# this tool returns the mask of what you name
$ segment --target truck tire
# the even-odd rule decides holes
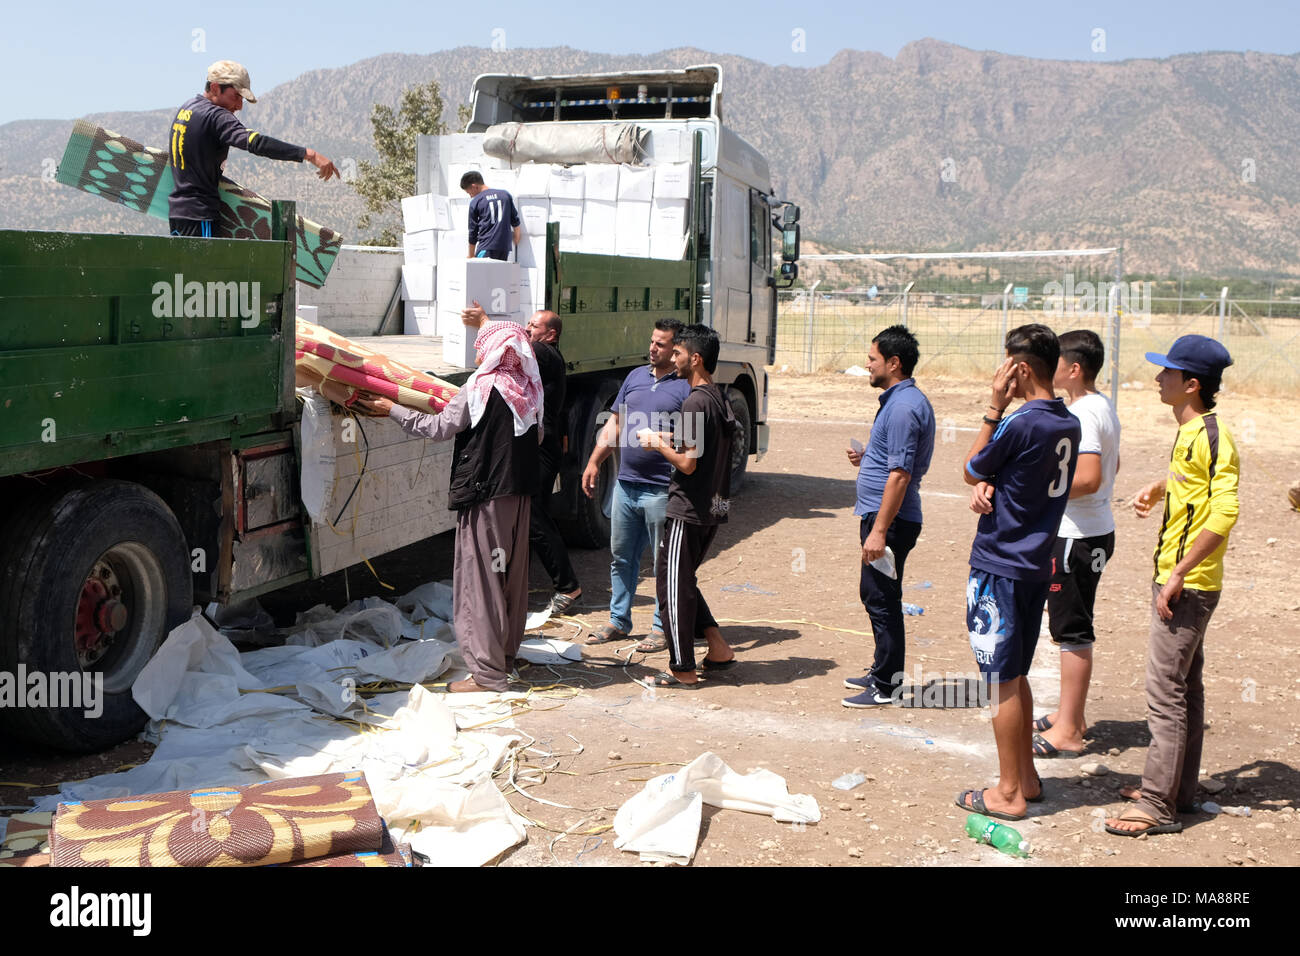
[[[728,391],[728,400],[736,420],[736,427],[732,452],[732,466],[730,492],[734,497],[743,487],[746,480],[748,458],[751,452],[750,441],[752,426],[752,415],[745,392],[732,386]]]
[[[606,514],[617,478],[619,454],[617,449],[602,463],[594,496],[590,499],[581,491],[581,478],[603,424],[602,413],[608,410],[622,383],[612,377],[594,383],[574,400],[570,408],[569,428],[570,442],[569,467],[565,469],[564,481],[572,483],[571,511],[567,517],[557,516],[557,524],[569,546],[592,549],[607,548],[610,542],[611,523]]]
[[[180,525],[165,503],[153,492],[127,481],[100,480],[85,484],[51,489],[30,501],[4,531],[4,543],[0,548],[0,670],[17,675],[22,664],[27,675],[41,673],[51,694],[57,682],[68,699],[43,706],[0,708],[0,723],[9,734],[66,751],[94,753],[128,739],[141,729],[148,718],[131,697],[131,685],[170,631],[190,616],[192,587],[188,547]],[[85,674],[103,690],[85,697]]]

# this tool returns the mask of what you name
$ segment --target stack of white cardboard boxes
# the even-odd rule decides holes
[[[647,167],[598,164],[567,166],[527,163],[513,170],[490,169],[484,164],[448,164],[445,177],[450,189],[456,189],[464,172],[478,169],[488,187],[504,189],[514,196],[520,217],[521,237],[514,262],[468,259],[468,198],[426,194],[401,200],[405,226],[403,280],[407,334],[442,335],[446,362],[472,367],[474,359],[472,337],[468,341],[458,313],[476,300],[493,318],[506,318],[522,323],[542,305],[545,284],[544,257],[546,223],[558,222],[562,251],[649,258],[681,259],[685,250],[691,177],[689,163],[670,163]]]

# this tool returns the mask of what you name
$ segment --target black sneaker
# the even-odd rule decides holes
[[[872,679],[872,671],[868,670],[862,677],[844,679],[843,686],[847,689],[859,691],[869,690],[874,688],[874,682]]]
[[[883,694],[872,687],[855,696],[842,699],[842,706],[850,708],[864,708],[881,705],[888,705],[894,702],[892,696]]]

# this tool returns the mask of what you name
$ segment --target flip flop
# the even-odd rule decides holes
[[[986,789],[974,789],[961,791],[955,799],[955,805],[968,812],[976,812],[991,817],[1011,821],[1019,821],[1025,819],[1025,814],[1015,815],[987,809],[983,796]],[[972,795],[970,805],[966,804],[965,799],[968,795]]]
[[[733,657],[725,661],[718,662],[705,657],[702,662],[700,669],[707,670],[723,670],[728,668],[737,663],[737,657]]]
[[[1046,715],[1033,721],[1033,729],[1038,732],[1044,732],[1052,728],[1053,724]],[[1092,738],[1094,729],[1090,727],[1081,734],[1085,738]]]
[[[1194,802],[1190,804],[1178,804],[1175,811],[1180,814],[1191,814],[1201,812],[1199,804]],[[1132,795],[1125,794],[1123,790],[1131,789],[1127,787],[1123,787],[1118,791],[1118,795],[1124,800],[1133,801],[1140,799],[1141,794],[1140,788],[1130,788],[1137,792]]]
[[[705,682],[701,680],[691,683],[682,682],[670,673],[666,672],[658,672],[650,680],[651,684],[656,687],[673,687],[686,690],[693,690],[703,685]]]
[[[1036,732],[1032,739],[1032,747],[1034,756],[1038,758],[1079,758],[1084,751],[1078,750],[1062,750],[1057,748]]]
[[[568,614],[575,607],[582,596],[581,591],[576,598],[562,593],[556,593],[551,600],[549,606],[552,615],[561,615]]]
[[[656,632],[652,632],[650,636],[639,643],[636,647],[637,651],[643,653],[657,653],[667,650],[667,643],[666,636],[661,633]]]
[[[1116,819],[1123,822],[1141,822],[1150,824],[1146,828],[1139,830],[1127,830],[1105,825],[1106,832],[1119,836],[1136,838],[1144,834],[1153,834],[1176,833],[1182,831],[1183,825],[1180,820],[1162,824],[1149,814],[1137,808],[1131,808]]]
[[[587,640],[584,642],[586,646],[592,646],[617,641],[622,641],[630,639],[630,635],[615,628],[611,625],[607,625],[600,631],[590,633]]]

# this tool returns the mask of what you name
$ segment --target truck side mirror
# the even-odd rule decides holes
[[[787,287],[797,279],[798,273],[798,267],[796,262],[783,262],[780,267],[780,272],[781,280],[785,282]]]
[[[782,229],[782,258],[786,264],[798,261],[799,257],[800,228],[798,224],[787,222]]]

